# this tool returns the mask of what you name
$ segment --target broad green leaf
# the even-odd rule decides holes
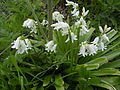
[[[49,75],[45,77],[43,81],[43,86],[47,86],[50,82],[51,78],[51,75]]]
[[[104,56],[107,57],[108,60],[111,60],[117,56],[120,55],[120,49],[116,49],[118,50],[114,50]]]
[[[77,65],[75,69],[75,71],[79,71],[77,72],[81,71],[81,70],[83,67],[87,69],[85,70],[91,70],[98,69],[99,68],[99,64],[84,64],[82,65]]]
[[[117,77],[112,76],[110,77],[102,77],[102,81],[103,80],[113,85],[117,85],[120,84],[120,77],[119,76]]]
[[[116,88],[112,85],[107,82],[102,80],[102,82],[98,84],[97,82],[94,86],[97,86],[105,88],[109,90],[116,90]]]
[[[116,32],[114,29],[112,30],[111,31],[107,33],[108,38],[110,39],[116,35],[117,34],[117,30]]]
[[[115,60],[115,61],[104,64],[101,68],[116,68],[120,67],[120,60]]]
[[[120,45],[120,41],[118,41],[118,42],[114,44],[104,51],[102,54],[103,55],[113,49],[117,46]]]
[[[99,64],[84,64],[84,66],[86,69],[87,70],[91,70],[98,69],[99,68]]]
[[[96,71],[92,71],[92,75],[98,76],[111,75],[120,75],[120,71],[116,69],[112,68],[106,68],[108,69],[103,69]]]
[[[57,74],[59,75],[55,75],[55,84],[59,86],[63,86],[64,84],[63,78],[62,78],[61,74]]]
[[[102,65],[108,62],[107,58],[105,57],[101,57],[96,59],[95,59],[88,62],[85,64],[97,64]]]

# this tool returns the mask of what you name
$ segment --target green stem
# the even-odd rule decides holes
[[[27,0],[28,5],[30,9],[31,10],[34,17],[38,24],[40,31],[41,34],[45,41],[47,41],[47,37],[45,33],[41,27],[41,25],[37,16],[34,10],[34,9],[31,4],[29,0]]]
[[[48,12],[47,10],[48,14],[48,35],[50,41],[52,38],[52,33],[53,35],[52,30],[52,26],[51,28],[52,20],[52,0],[48,0],[47,5],[48,10],[47,8]]]

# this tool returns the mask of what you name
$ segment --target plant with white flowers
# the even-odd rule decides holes
[[[85,19],[86,15],[87,16],[89,12],[89,10],[85,10],[85,7],[83,7],[81,14],[80,16],[79,14],[81,13],[77,13],[79,12],[78,8],[79,8],[78,4],[71,1],[66,0],[67,3],[66,6],[72,5],[74,10],[72,11],[71,12],[72,15],[77,17],[77,18],[73,25],[69,25],[67,22],[63,22],[66,20],[64,20],[64,16],[57,11],[53,12],[53,20],[58,21],[50,26],[53,27],[54,27],[54,36],[58,36],[53,38],[56,39],[49,42],[46,44],[45,45],[46,49],[44,50],[51,51],[58,52],[63,49],[63,51],[67,51],[66,52],[70,50],[72,51],[71,49],[74,49],[76,50],[72,50],[77,52],[73,54],[75,54],[84,56],[84,57],[89,55],[89,56],[97,54],[98,51],[101,50],[102,50],[102,51],[106,49],[108,47],[105,45],[105,41],[108,41],[109,43],[109,37],[108,39],[107,33],[110,31],[111,27],[108,27],[108,29],[106,24],[104,28],[104,29],[100,26],[99,25],[99,29],[101,33],[99,36],[98,36],[92,41],[90,41],[87,39],[84,40],[84,36],[85,37],[90,33],[93,31],[94,31],[93,28],[88,25]],[[56,47],[54,49],[53,51],[53,47]],[[66,46],[63,46],[64,44]],[[67,46],[67,48],[64,47]],[[54,45],[55,42],[55,46]],[[63,45],[61,45],[62,43]],[[76,49],[75,48],[78,48]],[[56,50],[57,49],[59,50]]]
[[[108,75],[120,75],[120,71],[114,68],[109,68],[110,63],[109,65],[106,65],[110,60],[116,56],[120,54],[117,49],[117,51],[113,55],[109,53],[116,45],[113,46],[109,49],[107,49],[108,44],[115,40],[119,37],[113,37],[115,36],[117,32],[106,25],[105,24],[104,28],[101,26],[98,26],[98,30],[90,26],[90,20],[88,23],[87,18],[86,18],[90,10],[86,10],[84,6],[81,11],[80,13],[79,9],[79,5],[78,4],[71,1],[66,0],[66,6],[71,7],[72,5],[72,11],[69,12],[72,14],[70,18],[74,17],[73,18],[71,22],[69,18],[69,13],[67,19],[58,11],[53,12],[52,15],[53,22],[52,25],[49,17],[48,21],[44,20],[40,23],[38,19],[34,20],[29,18],[23,22],[23,27],[26,28],[30,29],[30,30],[29,34],[24,33],[24,35],[20,36],[15,40],[13,42],[11,48],[15,49],[17,50],[17,54],[21,54],[28,53],[24,55],[25,60],[29,55],[29,59],[30,60],[26,59],[33,62],[22,63],[26,65],[30,67],[30,71],[26,69],[22,74],[22,70],[16,70],[16,71],[20,71],[20,74],[17,72],[21,83],[24,83],[23,82],[27,85],[29,84],[24,81],[25,79],[27,82],[32,80],[36,85],[33,87],[35,85],[30,84],[31,85],[29,86],[34,88],[31,89],[39,89],[37,88],[48,90],[53,89],[53,85],[57,90],[70,90],[68,89],[82,90],[85,86],[84,90],[89,90],[87,89],[93,90],[92,86],[98,86],[109,89],[110,90],[117,90],[111,84],[107,82],[108,80],[104,78]],[[29,74],[30,76],[27,78],[31,77],[34,79],[29,80],[27,81],[25,77]],[[97,35],[94,34],[95,29],[98,33],[97,34]],[[23,79],[21,79],[21,75],[24,75]],[[43,32],[40,30],[44,28]],[[119,46],[120,42],[116,44]],[[51,34],[52,38],[48,35]],[[102,68],[100,68],[100,67],[105,64]],[[36,83],[36,81],[41,81],[39,82]],[[74,87],[71,88],[72,84]],[[44,31],[46,30],[51,30],[49,31]],[[67,81],[64,81],[64,77],[65,79]],[[51,33],[50,31],[52,31],[52,35]],[[42,36],[46,36],[45,38]],[[109,67],[107,68],[103,68],[105,67]],[[116,63],[115,61],[113,64]],[[24,72],[28,71],[27,73]],[[20,64],[22,64],[21,61]],[[75,84],[72,83],[75,82]]]

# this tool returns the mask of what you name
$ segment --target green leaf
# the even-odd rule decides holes
[[[87,70],[91,70],[98,69],[99,68],[99,64],[84,64],[84,66],[86,69]]]
[[[113,46],[111,46],[102,53],[102,55],[103,55],[113,49],[117,46],[120,45],[120,41],[117,42],[113,44],[111,45]],[[117,35],[117,37],[118,37],[118,36]],[[110,41],[111,41],[111,40],[110,39]]]
[[[64,84],[63,77],[62,79],[61,74],[57,74],[59,75],[55,75],[55,84],[59,86],[63,86]]]
[[[92,71],[92,75],[98,76],[111,75],[120,75],[120,71],[116,69],[112,68],[106,68],[108,69],[104,69],[96,71]]]
[[[88,62],[85,64],[97,64],[102,65],[108,62],[107,58],[105,57],[101,57],[96,59],[95,59]]]
[[[79,71],[77,72],[82,71],[80,70],[84,68],[83,67],[87,69],[85,70],[91,70],[98,69],[99,68],[99,64],[85,64],[81,65],[77,65],[75,69],[75,71]]]
[[[113,85],[119,85],[120,83],[120,77],[119,76],[117,77],[112,76],[110,77],[102,77],[102,81],[103,80]]]
[[[116,35],[117,34],[117,30],[116,32],[114,29],[112,30],[111,31],[107,33],[108,38],[110,39]]]
[[[120,55],[120,49],[116,49],[118,50],[114,50],[104,56],[107,57],[108,60],[111,60],[117,56]]]
[[[116,90],[116,88],[114,86],[103,80],[102,79],[102,83],[96,84],[94,85],[97,86],[101,87],[111,90]]]
[[[45,77],[43,81],[43,86],[47,86],[50,82],[51,78],[51,75],[49,75]]]
[[[115,61],[104,64],[101,68],[116,68],[120,67],[120,60],[115,60]]]

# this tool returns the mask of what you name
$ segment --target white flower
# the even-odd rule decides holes
[[[101,33],[105,33],[109,31],[110,31],[111,27],[107,27],[107,24],[106,26],[105,24],[104,29],[100,26],[99,25],[99,29]]]
[[[93,55],[97,53],[98,49],[96,45],[92,44],[87,44],[86,46],[88,54],[91,55]]]
[[[79,53],[77,54],[80,55],[81,55],[85,57],[85,55],[86,57],[88,53],[86,51],[86,42],[82,42]]]
[[[20,54],[24,53],[24,52],[28,53],[27,50],[29,49],[33,49],[31,48],[32,46],[29,40],[28,39],[22,40],[21,37],[19,37],[16,39],[17,40],[12,43],[14,45],[10,48],[13,48],[18,49],[17,53]]]
[[[86,28],[88,27],[85,27],[83,24],[82,27],[80,30],[80,35],[83,35],[87,33],[88,32],[90,31]]]
[[[63,29],[62,27],[61,33],[62,31],[62,36],[69,34],[68,33],[68,27],[64,27]]]
[[[78,4],[71,1],[66,0],[67,3],[66,6],[72,5],[74,10],[72,11],[71,12],[72,15],[78,17],[79,15],[79,10],[76,8],[78,8]]]
[[[31,19],[26,19],[28,20],[24,21],[23,26],[24,27],[31,29],[31,33],[30,31],[31,34],[32,32],[37,33],[37,29],[36,25],[37,21],[36,23],[35,21]]]
[[[102,37],[103,40],[105,40],[109,41],[109,39],[106,34],[103,34]]]
[[[106,47],[102,41],[101,41],[98,46],[98,49],[103,51],[107,48]]]
[[[81,12],[77,11],[74,13],[73,12],[73,16],[79,17],[79,13]]]
[[[85,8],[83,6],[82,12],[82,16],[86,16],[89,12],[89,10],[85,11]]]
[[[102,34],[104,31],[102,27],[100,26],[99,25],[99,29]]]
[[[76,35],[72,32],[70,33],[71,35],[70,34],[72,43],[75,41],[73,40],[77,40],[77,35]],[[70,39],[69,35],[67,39],[65,42],[68,42]]]
[[[61,22],[60,22],[50,25],[55,28],[53,29],[56,30],[62,29],[62,35],[67,35],[68,33],[69,25],[67,23]]]
[[[44,26],[48,24],[48,21],[47,20],[43,20],[41,24]]]
[[[107,27],[107,25],[104,26],[104,31],[106,32],[110,31],[111,27]]]
[[[93,55],[97,53],[98,49],[98,47],[97,46],[93,44],[89,44],[85,42],[82,42],[78,56],[79,55],[81,55],[85,57],[85,56],[89,55]]]
[[[66,0],[67,3],[66,6],[72,5],[74,9],[75,8],[78,7],[78,4],[71,1]]]
[[[82,16],[80,19],[80,24],[86,26],[87,26],[86,22]]]
[[[29,39],[25,39],[25,43],[27,47],[27,49],[33,49],[30,47],[32,47],[31,43]]]
[[[62,14],[59,13],[61,12],[55,11],[52,16],[53,16],[53,20],[57,20],[58,22],[62,22],[64,17]]]
[[[49,41],[46,45],[45,43],[45,48],[46,46],[45,51],[46,49],[49,53],[51,51],[52,52],[56,52],[56,50],[57,44],[53,44],[55,43],[53,41]]]
[[[96,37],[93,42],[90,43],[92,43],[96,45],[97,45],[99,41],[99,37]]]
[[[87,26],[86,23],[86,22],[83,18],[82,16],[79,21],[75,22],[75,26],[78,28],[82,25]]]

